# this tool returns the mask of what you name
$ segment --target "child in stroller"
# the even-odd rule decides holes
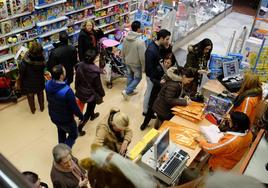
[[[124,63],[122,63],[122,59],[120,55],[120,43],[117,41],[112,39],[102,38],[100,42],[100,67],[103,68],[104,71],[106,75],[106,82],[107,88],[111,89],[112,87],[112,80],[113,80],[119,77],[126,77],[127,75],[127,71],[126,67]]]

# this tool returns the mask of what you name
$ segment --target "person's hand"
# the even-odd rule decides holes
[[[86,179],[85,177],[82,181],[82,178],[80,178],[79,183],[79,187],[82,187],[87,186],[88,182],[87,176]]]
[[[166,81],[167,80],[163,79],[160,81],[160,84],[164,84]]]
[[[125,140],[122,144],[119,152],[121,155],[124,155],[127,149],[128,143],[129,142]]]
[[[184,98],[186,101],[188,106],[191,102],[191,101],[190,97],[186,96]]]
[[[208,74],[209,72],[209,71],[202,69],[197,71],[199,72],[197,73],[202,74]]]
[[[202,137],[200,136],[196,137],[194,139],[198,144],[202,139]]]

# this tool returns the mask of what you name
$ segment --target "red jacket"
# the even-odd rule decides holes
[[[252,141],[252,134],[250,131],[246,133],[228,132],[226,132],[224,136],[221,138],[217,144],[213,144],[209,143],[204,139],[202,139],[199,143],[203,150],[212,155],[209,160],[209,167],[213,170],[220,168],[225,170],[229,170],[233,168],[240,160],[243,156],[246,151],[249,147]]]

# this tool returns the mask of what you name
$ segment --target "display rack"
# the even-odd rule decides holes
[[[104,0],[93,2],[90,0],[83,0],[79,1],[71,0],[52,0],[48,1],[42,0],[24,0],[29,8],[25,8],[25,6],[21,6],[23,11],[18,11],[14,15],[15,9],[9,6],[10,0],[6,0],[4,5],[0,12],[0,53],[1,57],[0,62],[6,61],[12,59],[18,50],[22,45],[27,47],[29,42],[35,40],[41,43],[47,56],[50,50],[54,48],[53,43],[58,42],[59,32],[66,30],[70,36],[70,40],[73,45],[77,45],[78,38],[81,26],[82,23],[87,20],[95,20],[97,28],[103,29],[104,34],[108,34],[123,26],[126,21],[128,21],[128,16],[130,11],[129,6],[130,1],[127,0],[123,1],[110,1]],[[9,29],[12,25],[17,25],[14,23],[24,23],[15,28]],[[100,15],[104,11],[108,13],[105,15]],[[6,25],[6,32],[2,32],[4,29],[4,25]],[[117,11],[111,11],[111,8],[115,8]]]

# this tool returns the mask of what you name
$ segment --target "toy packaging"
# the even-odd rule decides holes
[[[58,5],[57,5],[50,7],[44,9],[36,10],[35,15],[35,22],[43,22],[43,21],[55,19],[55,18],[63,16],[65,12],[65,9],[64,4],[60,4]]]
[[[8,17],[8,12],[6,0],[0,0],[0,20],[5,18]]]
[[[12,25],[11,20],[7,20],[9,21],[1,22],[1,28],[2,34],[6,34],[11,32],[12,30]]]
[[[244,49],[242,53],[244,57],[244,61],[249,63],[251,68],[253,68],[255,64],[262,42],[262,40],[254,37],[249,37],[246,41],[244,47]]]

